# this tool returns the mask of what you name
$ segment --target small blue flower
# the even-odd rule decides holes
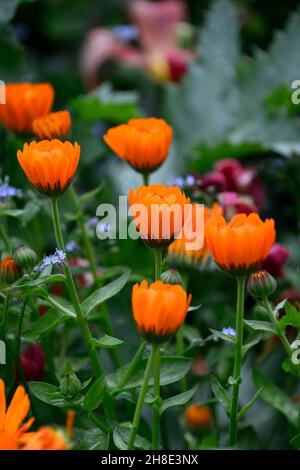
[[[62,267],[65,267],[67,262],[66,254],[62,250],[57,248],[54,253],[54,254],[44,257],[41,264],[40,265],[35,267],[34,271],[43,271],[46,267],[50,265]]]
[[[187,186],[194,186],[196,182],[196,178],[192,175],[187,175],[185,182],[186,182]]]
[[[138,37],[139,31],[137,26],[133,25],[117,25],[112,29],[115,35],[123,42],[130,42],[137,39]]]
[[[183,188],[185,183],[185,180],[181,177],[172,177],[174,178],[170,178],[167,183],[168,186],[178,186],[179,188]]]
[[[222,334],[223,333],[230,336],[235,337],[236,335],[236,331],[231,327],[229,327],[225,328],[225,326],[222,330]]]
[[[66,251],[70,253],[72,253],[78,251],[79,248],[77,243],[75,241],[71,241],[66,244]]]
[[[5,177],[3,183],[0,179],[0,201],[2,202],[6,199],[10,197],[20,196],[21,192],[20,190],[14,187],[9,185],[9,177]]]
[[[87,222],[87,227],[90,228],[94,228],[97,226],[99,219],[97,217],[94,217],[90,218]]]

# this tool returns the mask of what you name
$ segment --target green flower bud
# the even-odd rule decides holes
[[[277,287],[277,283],[273,276],[272,276],[266,271],[259,271],[250,275],[248,279],[247,288],[251,296],[258,300],[269,297],[273,293],[274,293]]]
[[[183,281],[181,276],[178,271],[174,269],[169,269],[171,270],[166,271],[161,274],[161,280],[165,283],[174,285],[178,284],[183,286]]]
[[[60,383],[60,389],[63,394],[68,397],[71,398],[75,396],[80,392],[81,388],[81,382],[74,372],[73,373],[71,365],[69,362],[66,367],[65,375]]]
[[[37,254],[30,248],[24,245],[22,245],[15,251],[14,256],[14,260],[16,264],[25,270],[32,270],[35,265],[36,265],[37,259]]]

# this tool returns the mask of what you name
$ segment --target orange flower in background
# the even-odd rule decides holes
[[[128,124],[124,124],[111,128],[104,136],[104,140],[109,147],[122,159],[128,162],[136,171],[147,174],[153,172],[163,163],[167,156],[171,144],[172,136],[172,129],[164,120],[155,118],[143,118],[139,119],[131,119]]]
[[[54,99],[54,90],[51,84],[47,83],[40,83],[32,84],[28,82],[22,83],[8,83],[6,86],[6,104],[0,104],[0,122],[9,130],[17,132],[31,132],[34,119],[49,113],[52,107]]]
[[[133,286],[132,295],[132,306],[134,319],[138,329],[147,340],[151,342],[161,342],[165,341],[179,329],[185,318],[191,299],[191,295],[187,296],[186,291],[179,285],[166,284],[161,281],[157,281],[149,285],[145,279],[140,285],[137,284]]]
[[[195,431],[204,431],[208,429],[212,425],[213,421],[213,415],[211,409],[208,407],[195,404],[192,404],[187,407],[185,414],[185,420],[188,427]]]
[[[28,433],[21,438],[22,450],[47,450],[51,451],[60,450],[67,450],[70,448],[70,444],[67,439],[64,435],[62,431],[53,428],[48,426],[43,426],[36,432]]]
[[[25,424],[21,424],[29,413],[30,403],[28,396],[25,392],[24,387],[19,386],[16,390],[10,404],[7,409],[6,404],[5,385],[2,379],[0,379],[0,450],[19,450],[21,446],[21,438],[25,436],[26,431],[30,428],[35,418],[30,418]]]
[[[50,197],[57,197],[65,192],[73,180],[78,164],[80,156],[80,147],[77,143],[73,144],[67,141],[65,142],[56,139],[52,140],[45,140],[38,142],[25,143],[22,151],[18,150],[17,157],[19,162],[26,175],[29,180],[41,194]]]
[[[71,117],[69,111],[63,110],[64,111],[55,112],[47,114],[38,118],[33,121],[32,126],[33,131],[36,137],[40,140],[66,137],[71,129]]]
[[[193,233],[196,233],[194,240],[186,237],[183,231],[182,237],[179,237],[169,246],[167,259],[170,264],[176,266],[186,265],[204,267],[208,259],[209,251],[205,242],[204,232],[206,224],[214,217],[222,215],[222,209],[216,202],[212,208],[204,207],[203,223],[200,223],[200,229],[196,230],[196,218],[197,214],[196,209],[197,204],[192,204],[192,210],[189,218],[184,225],[191,224]],[[197,238],[202,239],[203,236],[203,245],[196,249],[190,249],[191,242],[196,241]]]
[[[168,246],[181,231],[184,223],[185,206],[190,204],[190,199],[177,187],[167,187],[164,185],[152,185],[148,186],[139,186],[136,191],[130,190],[128,196],[132,214],[135,220],[136,227],[145,243],[154,248],[162,248]]]
[[[21,270],[16,264],[13,258],[9,256],[7,256],[1,261],[0,266],[0,281],[8,283],[12,283],[20,277],[21,277]]]
[[[276,235],[273,219],[267,219],[263,222],[256,213],[251,213],[250,215],[240,214],[235,215],[228,224],[222,216],[217,217],[208,222],[205,232],[207,245],[216,263],[223,269],[235,275],[246,274],[255,269],[268,255],[275,241]]]

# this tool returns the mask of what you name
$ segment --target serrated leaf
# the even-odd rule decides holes
[[[214,375],[212,375],[211,380],[212,390],[215,396],[220,403],[221,403],[225,410],[228,415],[230,412],[232,400],[230,395],[228,394],[226,390],[219,381]]]
[[[238,420],[242,419],[254,404],[259,396],[263,389],[263,387],[261,387],[255,394],[251,400],[239,411],[238,416]]]
[[[85,411],[90,412],[94,410],[99,407],[103,399],[105,392],[105,379],[104,377],[100,377],[95,381],[89,389],[84,398],[84,407]]]
[[[258,370],[254,368],[253,373],[253,380],[255,385],[257,389],[262,389],[260,394],[260,398],[267,402],[273,408],[283,414],[292,425],[297,426],[298,418],[298,410],[296,405],[292,403],[292,402],[288,395],[283,391],[269,378],[264,375]]]
[[[264,321],[244,320],[244,323],[251,328],[258,331],[262,331],[267,332],[273,334],[277,334],[277,332],[274,326],[269,322]]]
[[[169,398],[165,399],[160,409],[160,413],[162,414],[168,409],[172,407],[180,406],[184,405],[189,402],[196,392],[198,387],[197,384],[196,386],[192,388],[192,389]]]
[[[98,339],[92,338],[91,342],[94,348],[105,348],[110,349],[117,348],[123,345],[124,343],[125,342],[119,339],[108,335],[104,335],[102,338]]]
[[[121,291],[126,284],[129,278],[131,273],[131,269],[129,269],[118,278],[105,286],[98,289],[85,300],[82,302],[82,306],[84,313],[86,316],[96,307],[103,302],[111,298]]]

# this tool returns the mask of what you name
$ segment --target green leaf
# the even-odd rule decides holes
[[[108,335],[104,335],[102,338],[98,339],[92,338],[91,342],[94,348],[105,348],[110,349],[117,348],[123,345],[124,343],[125,342],[119,339]]]
[[[29,386],[33,394],[41,401],[50,405],[58,407],[63,408],[67,406],[67,404],[59,388],[59,387],[47,383],[41,382],[29,382]]]
[[[113,439],[114,443],[117,448],[117,449],[122,450],[127,450],[127,445],[123,438],[122,437],[120,433],[118,428],[115,428],[113,431]]]
[[[217,378],[213,375],[212,374],[211,380],[211,384],[213,392],[218,401],[221,403],[225,410],[228,415],[229,415],[231,407],[232,400],[230,396],[227,392],[226,390],[221,384]]]
[[[63,314],[59,311],[55,309],[51,309],[44,315],[34,322],[30,327],[22,336],[24,340],[30,342],[39,340],[39,339],[48,335],[53,331],[61,324],[69,320],[70,320],[70,316],[66,314]]]
[[[277,334],[277,332],[273,325],[271,323],[264,321],[260,321],[244,320],[244,323],[251,328],[258,331],[262,331],[267,332],[273,334]]]
[[[23,212],[22,210],[14,209],[5,209],[0,211],[0,217],[7,217],[5,216],[13,217],[17,218],[21,216]]]
[[[21,285],[19,286],[25,289],[26,288],[33,288],[43,284],[51,283],[64,282],[65,282],[65,276],[62,274],[57,273],[59,274],[48,275],[50,276],[44,275],[46,276],[40,276],[36,279],[27,283]]]
[[[161,359],[161,384],[162,386],[177,382],[187,374],[191,366],[192,360],[189,358],[181,357],[163,356]],[[143,358],[137,365],[135,370],[129,380],[124,386],[123,390],[126,390],[142,386],[144,373],[148,358]],[[116,389],[125,372],[129,368],[129,363],[107,376],[107,383],[110,389]],[[153,377],[151,377],[149,382],[150,386],[153,385]]]
[[[96,188],[92,190],[85,193],[79,197],[79,202],[81,206],[83,206],[91,201],[92,201],[100,194],[104,187],[104,184],[102,183]]]
[[[221,339],[228,342],[235,344],[236,340],[236,337],[234,336],[229,335],[224,333],[210,328],[211,333]]]
[[[197,384],[196,386],[192,388],[192,389],[169,398],[163,401],[163,403],[160,409],[160,413],[162,414],[168,409],[172,407],[180,406],[184,405],[189,402],[196,392],[198,387]]]
[[[241,420],[246,414],[250,409],[256,401],[263,389],[263,387],[261,387],[255,394],[251,400],[239,411],[238,416],[238,420]]]
[[[97,428],[91,429],[83,429],[77,430],[77,435],[79,443],[78,446],[78,450],[107,450],[109,445],[109,434],[104,434],[101,430]]]
[[[86,316],[96,307],[103,302],[109,299],[114,296],[123,289],[129,279],[131,272],[129,268],[127,271],[118,278],[105,286],[98,289],[82,303],[82,307]]]
[[[299,330],[300,330],[300,315],[298,310],[292,305],[286,302],[285,307],[285,314],[280,320],[278,323],[278,327],[283,333],[288,325],[295,327]]]
[[[292,425],[297,426],[298,416],[298,411],[297,406],[293,404],[288,395],[279,388],[272,380],[265,376],[258,370],[254,368],[253,373],[253,380],[255,385],[258,390],[262,388],[260,395],[260,397],[272,407],[276,410],[283,414]]]
[[[123,423],[121,424],[117,424],[114,429],[113,433],[113,437],[114,443],[118,449],[123,450],[127,450],[127,446],[129,439],[132,427],[131,423]],[[135,448],[141,450],[150,450],[151,446],[149,442],[144,438],[138,435],[137,434],[135,441]]]
[[[248,351],[252,349],[255,345],[259,343],[261,339],[261,335],[258,335],[248,343],[244,345],[243,344],[242,351],[242,355],[245,356]]]
[[[299,450],[300,448],[300,433],[299,433],[290,440],[290,445],[295,449]]]
[[[90,412],[99,407],[103,399],[103,398],[105,391],[105,379],[104,377],[100,377],[94,382],[90,388],[85,396],[84,401],[84,409],[88,412]]]

